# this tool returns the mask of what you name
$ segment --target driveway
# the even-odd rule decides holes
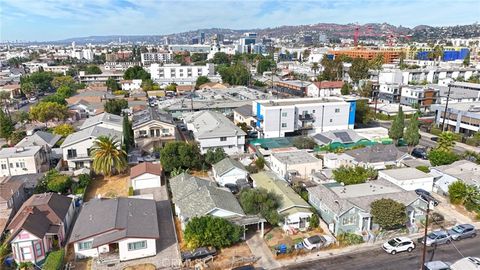
[[[249,238],[246,242],[252,253],[255,256],[260,258],[256,263],[256,265],[265,269],[274,269],[280,267],[281,265],[274,257],[272,253],[267,245],[264,240],[259,233],[255,233],[254,235]]]

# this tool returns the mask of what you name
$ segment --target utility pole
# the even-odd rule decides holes
[[[426,258],[426,247],[428,228],[428,224],[430,208],[430,200],[428,200],[427,203],[427,207],[425,223],[424,235],[423,242],[423,249],[422,260],[420,269],[423,269],[424,267],[425,262]]]
[[[449,100],[451,89],[451,84],[449,84],[448,87],[447,98],[444,112],[443,116],[442,127],[441,129],[443,133],[445,125],[445,124],[447,113]]]

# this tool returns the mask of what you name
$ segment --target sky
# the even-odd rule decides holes
[[[271,1],[255,0],[236,1],[232,0],[54,0],[0,0],[0,40],[43,41],[61,40],[67,38],[100,35],[158,35],[175,33],[206,28],[252,29],[288,25],[295,25],[321,23],[386,23],[411,27],[423,24],[435,26],[470,24],[476,22],[480,17],[480,0],[337,0],[333,1],[321,0],[314,1],[300,0]]]

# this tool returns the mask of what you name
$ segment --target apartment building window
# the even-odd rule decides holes
[[[331,120],[328,122],[332,123],[333,121],[333,119],[329,119]]]
[[[143,249],[146,249],[147,247],[147,241],[138,241],[140,242],[136,242],[128,243],[128,250],[131,251]]]
[[[14,168],[14,167],[13,163],[10,163],[10,168]]]
[[[335,108],[335,113],[339,113],[340,111],[340,109],[339,108]]]
[[[220,137],[220,141],[226,141],[227,139],[227,137]]]
[[[25,167],[25,162],[20,162],[20,168],[25,168],[26,166]]]
[[[282,112],[282,117],[287,117],[288,113],[287,115],[287,112]]]
[[[286,128],[287,127],[287,123],[282,123],[281,126],[282,128]]]
[[[1,164],[1,166],[2,170],[6,170],[7,168],[6,164]]]

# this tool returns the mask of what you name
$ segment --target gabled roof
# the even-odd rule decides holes
[[[345,151],[345,155],[346,154],[354,158],[358,162],[368,163],[387,162],[397,161],[406,155],[406,152],[400,151],[396,146],[392,144],[386,145],[381,144],[377,144],[372,146],[351,150]]]
[[[101,136],[108,136],[115,137],[119,140],[121,140],[123,134],[119,131],[98,126],[92,126],[94,127],[87,128],[74,133],[69,135],[64,141],[61,146],[61,148],[66,147],[73,144],[86,139],[93,138],[97,138]]]
[[[25,202],[12,220],[8,227],[8,229],[12,231],[12,237],[22,229],[24,229],[42,239],[46,232],[52,231],[52,226],[56,226],[62,224],[67,214],[72,202],[72,198],[71,198],[53,193],[47,193],[43,194],[34,194]]]
[[[246,171],[245,166],[244,168],[243,164],[236,160],[235,160],[228,157],[226,158],[225,158],[219,162],[214,164],[213,168],[218,176],[222,176],[232,170],[236,168],[240,169],[241,170]]]
[[[332,143],[336,143],[336,142],[345,144],[354,143],[366,138],[364,138],[360,136],[353,130],[349,129],[344,129],[346,130],[340,130],[324,132],[313,135],[312,138],[318,143],[322,145],[327,145]]]
[[[132,128],[134,129],[145,124],[153,121],[157,121],[170,125],[174,125],[173,117],[167,112],[161,111],[155,108],[149,107],[147,109],[139,111],[134,113],[132,117]]]
[[[80,130],[81,130],[97,125],[104,124],[113,125],[121,127],[123,126],[123,118],[120,116],[114,114],[106,113],[106,112],[86,119],[80,128]]]
[[[200,111],[187,115],[185,118],[185,122],[194,126],[193,134],[196,139],[201,139],[222,137],[237,136],[245,136],[246,134],[243,130],[234,124],[228,118],[222,114],[214,111]]]
[[[247,104],[233,109],[233,111],[245,117],[251,117],[253,114],[252,110],[252,106],[251,104]]]
[[[20,147],[39,146],[43,146],[48,145],[46,146],[52,147],[61,139],[61,135],[55,135],[51,133],[42,131],[37,131],[32,135],[24,138],[18,143],[17,143],[16,147]]]
[[[132,179],[137,177],[146,173],[148,173],[160,176],[162,175],[162,168],[160,163],[144,162],[143,162],[131,168],[130,173],[130,178]]]
[[[183,173],[170,179],[170,184],[172,195],[172,200],[180,210],[182,216],[189,218],[189,217],[206,215],[216,209],[222,209],[237,215],[244,215],[243,210],[234,195],[229,190],[217,187],[215,182],[195,177],[188,174]]]
[[[430,169],[439,172],[443,174],[449,175],[460,180],[461,180],[467,184],[480,186],[480,165],[470,161],[464,160],[460,160],[448,165],[437,166]]]
[[[280,214],[281,213],[286,210],[294,208],[305,208],[305,211],[309,211],[310,205],[301,198],[293,189],[289,187],[287,182],[278,178],[273,172],[269,171],[262,172],[250,175],[257,187],[263,188],[276,194],[281,197],[281,202],[278,210]]]
[[[156,204],[154,200],[135,198],[125,198],[121,197],[113,199],[94,199],[84,203],[73,228],[69,242],[72,243],[94,237],[93,247],[96,247],[113,242],[117,242],[122,239],[129,238],[159,238],[159,233]]]

